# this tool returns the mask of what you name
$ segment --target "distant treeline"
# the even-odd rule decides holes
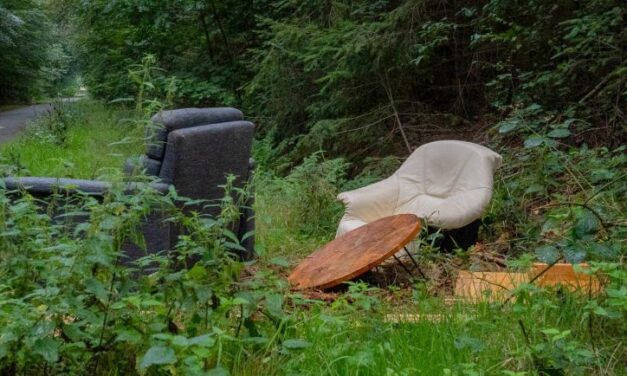
[[[77,67],[70,35],[70,19],[64,15],[69,14],[61,2],[30,0],[1,0],[0,5],[0,102],[26,102],[39,98],[52,97],[69,90],[69,94],[73,93],[71,87],[76,77]]]
[[[187,0],[64,0],[57,7],[71,12],[85,82],[95,96],[110,99],[132,97],[135,86],[127,72],[148,53],[156,57],[156,68],[150,72],[150,91],[164,96],[174,77],[176,105],[237,105],[256,118],[260,133],[273,137],[277,152],[297,160],[321,148],[333,154],[346,155],[355,159],[394,147],[390,140],[402,142],[399,125],[428,127],[429,121],[420,121],[424,113],[452,113],[452,123],[466,124],[478,115],[493,113],[502,116],[533,104],[556,116],[577,117],[589,123],[620,129],[625,122],[627,30],[625,21],[627,5],[623,0],[557,1],[532,0],[528,1],[342,0],[223,0],[209,1]],[[2,27],[13,18],[3,15]],[[26,28],[36,34],[42,26]],[[28,53],[43,53],[30,47]]]

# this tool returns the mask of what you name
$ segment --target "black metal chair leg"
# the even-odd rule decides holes
[[[427,278],[425,274],[424,274],[415,260],[407,248],[408,247],[403,247],[404,250],[411,260],[415,267],[418,271],[422,278],[426,280]]]
[[[412,273],[402,261],[395,255],[393,255],[393,257],[401,266],[413,279],[414,277],[414,275]]]

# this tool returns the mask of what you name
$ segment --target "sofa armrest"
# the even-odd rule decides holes
[[[95,196],[102,196],[111,189],[112,185],[110,182],[90,180],[61,178],[39,177],[9,177],[0,180],[0,185],[4,185],[7,190],[24,190],[35,195],[45,196],[57,192],[64,193],[79,192]],[[169,185],[164,183],[149,183],[134,182],[130,183],[125,183],[125,191],[132,192],[148,186],[158,192],[163,194],[167,193],[169,189]]]

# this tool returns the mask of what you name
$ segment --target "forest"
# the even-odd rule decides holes
[[[0,375],[125,375],[624,375],[627,368],[627,272],[625,265],[627,214],[627,3],[621,0],[477,0],[0,0],[0,127],[4,111],[50,102],[50,110],[30,123],[16,139],[0,140],[0,172],[3,178],[37,176],[111,181],[112,187],[100,202],[85,194],[71,200],[63,189],[45,203],[38,195],[16,194],[0,182]],[[416,266],[422,275],[408,279],[403,270],[392,266],[367,280],[354,280],[332,291],[297,291],[286,280],[298,262],[334,238],[344,208],[337,195],[390,177],[415,149],[436,140],[465,140],[486,146],[503,156],[502,166],[495,173],[492,199],[479,221],[478,241],[467,249],[441,250],[438,235],[425,227],[417,238]],[[160,195],[145,187],[128,196],[121,168],[128,156],[143,154],[151,116],[160,111],[190,107],[235,107],[256,125],[252,153],[256,167],[249,186],[239,189],[226,182],[218,216],[210,219],[178,207],[181,198],[174,189]],[[499,272],[527,270],[540,261],[550,266],[572,263],[575,271],[599,281],[600,291],[577,291],[534,284],[540,276],[512,288],[504,302],[488,299],[472,303],[455,298],[454,282],[462,270]],[[125,242],[146,243],[138,229],[155,205],[166,209],[169,221],[186,229],[176,245],[178,261],[166,254],[147,256],[131,267],[119,261]],[[232,218],[254,191],[256,257],[248,261],[231,257],[240,247],[232,232]],[[161,265],[152,275],[138,271],[152,262]],[[68,224],[81,215],[89,220],[77,226]]]

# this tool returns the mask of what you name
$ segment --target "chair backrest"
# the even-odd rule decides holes
[[[450,140],[445,140],[425,144],[415,150],[395,173],[399,179],[401,191],[414,190],[420,194],[425,194],[439,198],[446,198],[456,193],[481,188],[492,188],[494,173],[501,163],[502,159],[500,155],[483,146],[469,142]]]
[[[149,174],[157,176],[164,182],[174,185],[179,195],[193,199],[218,200],[226,194],[221,186],[225,184],[227,175],[231,174],[236,176],[235,186],[242,187],[248,179],[254,128],[253,123],[243,120],[242,112],[233,108],[189,108],[161,112],[152,117],[153,128],[151,137],[152,141],[149,146],[143,163]],[[215,207],[202,210],[206,214],[216,215],[220,210]]]

